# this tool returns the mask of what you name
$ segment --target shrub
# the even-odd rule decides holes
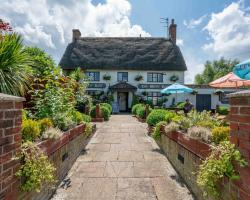
[[[199,123],[198,121],[196,125],[201,127],[205,127],[210,129],[214,128],[215,125],[214,124],[212,121],[200,121]]]
[[[71,128],[75,126],[76,124],[72,119],[72,118],[68,116],[64,117],[66,116],[57,115],[57,117],[55,119],[54,124],[60,129],[64,131],[66,131]]]
[[[211,141],[211,131],[207,128],[203,127],[199,127],[196,126],[189,128],[187,132],[187,135],[191,138],[201,140],[208,143]]]
[[[108,121],[110,116],[110,112],[109,112],[108,108],[101,106],[100,107],[102,116],[106,122],[107,121]],[[96,107],[94,106],[91,108],[90,115],[93,119],[94,118],[96,117]]]
[[[230,127],[217,127],[213,129],[212,132],[212,142],[214,142],[217,146],[220,142],[229,140],[230,131]]]
[[[40,128],[42,133],[44,133],[48,128],[53,127],[53,123],[51,119],[47,118],[46,118],[39,120]]]
[[[102,103],[99,105],[107,108],[108,108],[108,109],[110,112],[111,115],[112,111],[112,106],[110,104],[106,103]]]
[[[89,137],[91,135],[93,128],[93,127],[92,123],[86,123],[86,126],[85,131],[86,137]]]
[[[24,142],[29,141],[34,141],[39,137],[41,132],[40,127],[40,126],[39,122],[31,119],[26,119],[28,120],[23,120],[22,125],[22,139]]]
[[[239,179],[239,175],[238,174],[235,170],[234,164],[237,163],[242,167],[246,166],[247,162],[243,159],[239,151],[235,149],[235,145],[230,143],[229,141],[225,141],[220,143],[217,147],[213,148],[210,156],[206,158],[206,160],[200,165],[197,180],[198,185],[205,191],[204,195],[208,196],[209,195],[217,197],[221,196],[220,195],[219,186],[219,182],[224,178],[222,177],[227,177],[231,180]]]
[[[135,104],[132,108],[132,114],[135,115],[136,115],[137,109],[140,107],[144,107],[144,104]]]
[[[223,106],[219,106],[217,112],[219,113],[217,114],[224,115],[228,115],[229,113],[229,109],[228,108]]]
[[[173,122],[170,122],[169,124],[165,126],[165,131],[166,133],[171,132],[177,131],[181,128],[180,127],[177,123]]]
[[[51,139],[55,140],[60,138],[63,134],[63,133],[60,129],[52,127],[48,128],[42,135],[42,138],[45,139]]]
[[[54,174],[55,170],[55,168],[49,161],[47,156],[43,154],[43,153],[36,144],[28,142],[22,145],[21,151],[17,158],[15,159],[21,160],[22,165],[21,166],[19,170],[17,171],[16,176],[20,177],[23,181],[21,181],[21,190],[24,191],[28,191],[26,192],[33,191],[40,192],[41,189],[44,184],[53,183],[55,180]]]
[[[86,122],[91,122],[91,117],[89,115],[83,114],[82,115],[83,121]]]
[[[73,123],[74,121],[77,125],[83,122],[83,117],[82,113],[81,113],[78,111],[74,111],[71,113],[71,117],[73,121]]]
[[[172,120],[176,115],[174,112],[168,111],[165,116],[165,121],[168,122],[168,123],[172,121]]]
[[[159,140],[161,137],[161,126],[166,124],[166,122],[164,121],[160,121],[162,122],[158,122],[155,127],[154,130],[153,134],[153,138],[156,140]]]
[[[185,103],[186,102],[178,102],[176,107],[180,109],[184,109]]]
[[[172,122],[179,123],[181,123],[181,120],[186,116],[178,115],[177,114],[172,118]]]
[[[136,111],[136,116],[137,116],[142,119],[145,119],[146,117],[146,107],[145,106],[141,106],[137,108]]]
[[[168,112],[167,110],[161,109],[156,109],[152,110],[150,114],[148,116],[146,120],[148,124],[148,125],[153,126],[155,126],[158,122],[163,121],[165,120],[165,116]]]

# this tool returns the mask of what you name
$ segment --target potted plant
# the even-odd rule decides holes
[[[104,74],[103,76],[103,80],[107,81],[111,80],[111,75],[107,74]]]
[[[143,80],[143,76],[138,74],[135,78],[135,81],[142,81]]]
[[[170,77],[170,81],[175,82],[179,80],[179,77],[175,75],[174,75]]]
[[[147,96],[148,94],[148,92],[147,91],[143,91],[142,94],[143,96]]]

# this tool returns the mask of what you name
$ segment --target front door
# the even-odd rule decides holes
[[[211,95],[209,94],[197,94],[196,97],[196,109],[199,111],[207,110],[211,110]]]
[[[128,93],[126,92],[118,92],[118,96],[119,108],[120,112],[126,112],[128,108]]]

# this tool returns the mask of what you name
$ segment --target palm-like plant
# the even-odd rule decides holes
[[[24,95],[28,88],[29,84],[31,80],[31,72],[28,68],[32,65],[32,61],[29,55],[25,51],[22,44],[22,40],[21,36],[14,33],[15,34],[8,34],[4,36],[4,37],[0,39],[0,92],[3,93],[15,95]]]

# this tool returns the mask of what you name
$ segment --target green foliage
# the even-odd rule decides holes
[[[83,114],[82,113],[83,121],[86,122],[91,122],[91,117],[89,115]]]
[[[34,72],[35,77],[40,77],[56,75],[59,73],[60,69],[60,68],[56,66],[55,62],[52,58],[52,57],[47,54],[41,49],[40,49],[37,47],[26,47],[24,50],[26,54],[28,54],[33,61],[32,68],[33,74]]]
[[[220,197],[220,190],[218,186],[218,184],[222,179],[223,177],[227,177],[231,180],[239,179],[239,175],[238,174],[235,170],[234,165],[233,163],[237,163],[242,167],[246,166],[247,164],[245,160],[242,157],[239,151],[235,149],[235,145],[230,143],[229,141],[224,141],[226,142],[222,142],[216,147],[214,147],[210,156],[206,158],[206,159],[200,166],[200,167],[198,175],[197,180],[198,185],[202,187],[204,191],[204,195],[209,195],[217,197]]]
[[[230,132],[230,127],[217,127],[213,129],[212,132],[212,142],[217,145],[223,141],[227,141],[229,140]]]
[[[68,120],[64,119],[62,119],[67,117],[75,110],[76,100],[74,94],[74,81],[69,79],[66,80],[55,78],[56,77],[49,79],[46,80],[46,83],[43,88],[40,89],[35,91],[32,96],[33,98],[35,111],[35,116],[37,119],[50,118],[52,119],[55,126],[61,127],[61,125],[65,122],[61,122],[61,120],[66,121]]]
[[[184,102],[178,102],[176,106],[176,107],[180,109],[184,109],[184,107],[186,103]]]
[[[100,106],[102,116],[106,122],[107,121],[108,121],[110,116],[110,112],[108,108],[103,106]],[[94,106],[91,108],[90,115],[93,119],[94,118],[96,117],[96,106]]]
[[[81,69],[82,68],[77,67],[79,68],[77,68],[73,71],[70,73],[69,77],[73,79],[78,82],[82,81],[82,80],[86,79],[85,75]]]
[[[46,131],[48,128],[53,127],[53,123],[51,119],[47,118],[46,118],[39,120],[40,128],[42,133]]]
[[[60,129],[64,131],[66,131],[71,128],[73,128],[76,124],[77,123],[73,121],[71,116],[64,116],[59,114],[55,116],[54,124],[56,124],[56,126]]]
[[[132,103],[132,107],[137,104],[139,104],[139,96],[137,95],[133,95]]]
[[[182,129],[187,129],[193,126],[202,126],[206,127],[211,128],[219,126],[220,126],[224,123],[220,120],[219,121],[216,117],[218,116],[212,116],[210,112],[204,111],[202,112],[192,111],[190,112],[189,112],[187,117],[185,117],[180,120],[180,124]]]
[[[78,125],[82,123],[84,121],[82,113],[78,112],[80,111],[75,111],[75,110],[71,112],[71,116],[73,121]]]
[[[224,115],[228,115],[229,113],[229,109],[227,107],[223,106],[219,106],[217,112],[219,113],[217,114]]]
[[[31,76],[32,74],[29,67],[33,64],[32,60],[28,54],[24,51],[22,43],[22,39],[20,35],[14,34],[7,34],[2,38],[0,40],[0,93],[4,93],[19,96],[25,94],[28,89],[31,82]]]
[[[108,121],[110,116],[110,112],[108,108],[106,107],[101,106],[101,112],[103,117],[105,121]]]
[[[88,137],[92,134],[93,128],[93,127],[92,123],[86,123],[85,131],[86,137]]]
[[[166,120],[165,119],[166,114],[170,111],[168,111],[163,109],[156,109],[152,110],[150,114],[148,116],[146,120],[148,124],[148,125],[153,126],[155,126],[158,122]]]
[[[41,132],[40,127],[40,123],[37,121],[31,119],[27,119],[22,121],[22,138],[23,142],[30,141],[34,141],[39,137]]]
[[[221,60],[216,60],[212,62],[208,61],[205,64],[205,68],[202,74],[197,74],[195,77],[195,83],[198,84],[207,84],[214,80],[219,78],[233,71],[233,67],[240,62],[237,60],[227,60],[223,58],[219,59]]]
[[[184,115],[180,115],[176,114],[172,119],[172,122],[179,123],[180,123],[185,116]]]
[[[101,103],[100,105],[107,108],[109,111],[111,115],[112,112],[112,106],[108,103]]]
[[[22,164],[20,169],[17,171],[16,176],[20,177],[23,181],[21,181],[21,190],[24,191],[28,191],[26,192],[33,191],[40,192],[41,189],[44,184],[47,184],[54,183],[55,179],[54,174],[55,170],[54,166],[50,163],[47,156],[43,154],[43,153],[36,144],[32,143],[24,143],[22,146],[21,151],[17,158],[18,159],[20,159]]]
[[[144,104],[135,104],[132,108],[132,114],[135,115],[136,115],[138,107],[139,108],[140,107],[144,107]]]
[[[174,112],[170,111],[168,111],[165,116],[165,121],[169,123],[169,122],[173,121],[172,120],[176,115]]]
[[[143,106],[139,106],[136,110],[136,116],[142,119],[145,119],[146,117],[146,109],[145,105]]]
[[[46,129],[44,133],[42,134],[42,138],[45,139],[51,139],[55,140],[60,138],[63,134],[63,133],[60,129],[52,127],[51,127],[47,129]]]
[[[160,121],[162,122],[158,122],[155,127],[154,130],[153,135],[152,135],[155,140],[159,140],[161,137],[161,127],[162,125],[166,125],[166,122],[164,121]]]

